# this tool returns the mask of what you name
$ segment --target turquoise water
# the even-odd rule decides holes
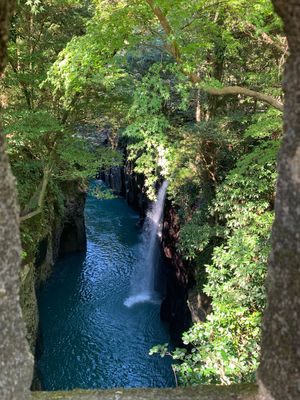
[[[163,387],[174,386],[174,379],[169,359],[148,355],[149,349],[155,344],[169,342],[168,328],[159,319],[160,303],[141,303],[129,308],[123,304],[129,294],[131,277],[135,268],[144,260],[138,260],[138,248],[140,241],[140,230],[137,226],[138,216],[122,199],[99,200],[90,194],[87,200],[85,213],[87,232],[87,254],[73,254],[63,257],[57,262],[54,272],[38,294],[39,303],[42,351],[38,363],[38,368],[44,390],[68,390],[76,388],[153,387]]]

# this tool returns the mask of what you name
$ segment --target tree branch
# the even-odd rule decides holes
[[[51,172],[51,168],[49,164],[45,167],[44,172],[43,179],[36,192],[34,193],[29,202],[28,205],[22,213],[21,212],[20,221],[21,223],[27,220],[32,218],[37,215],[41,213],[43,208],[45,197],[46,197],[47,189]],[[38,196],[37,204],[37,208],[33,211],[31,206],[35,201],[35,200]]]
[[[220,88],[210,88],[201,84],[201,79],[194,73],[190,73],[183,68],[182,67],[182,72],[189,78],[191,82],[196,84],[200,84],[201,89],[211,95],[217,96],[232,95],[241,95],[254,98],[270,105],[282,112],[284,107],[282,103],[275,98],[269,95],[238,86],[231,86]],[[154,0],[146,0],[146,1],[159,21],[168,39],[175,34],[166,16],[160,7],[154,5]],[[166,48],[168,52],[172,55],[178,64],[182,64],[182,60],[180,48],[178,44],[175,39],[172,39],[171,44],[166,44]]]
[[[152,0],[146,0],[152,10],[154,14],[158,19],[168,39],[171,35],[175,34],[174,33],[170,24],[164,13],[162,11],[160,7],[154,5],[154,1]],[[173,40],[172,40],[170,44],[166,44],[166,47],[168,50],[170,52],[177,62],[181,62],[180,61],[181,56],[179,47],[175,39]]]
[[[197,74],[190,74],[184,73],[189,76],[190,81],[196,84],[200,84],[201,89],[206,92],[212,95],[220,96],[229,95],[241,95],[254,98],[255,99],[267,103],[282,112],[284,108],[282,103],[275,98],[269,95],[246,88],[238,86],[231,86],[220,88],[212,88],[204,86],[201,86],[201,80]]]

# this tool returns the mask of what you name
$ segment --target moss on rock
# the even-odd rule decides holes
[[[35,287],[35,268],[33,264],[29,264],[22,268],[21,275],[20,297],[20,301],[22,312],[23,318],[25,322],[27,332],[26,333],[26,337],[30,346],[30,349],[33,355],[34,354],[38,331],[38,325],[39,321],[37,300],[36,296]]]

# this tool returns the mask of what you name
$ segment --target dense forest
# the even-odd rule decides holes
[[[177,253],[190,270],[197,292],[209,299],[210,305],[205,322],[195,323],[183,336],[183,348],[171,350],[164,344],[159,344],[150,352],[173,357],[179,384],[217,383],[224,384],[254,381],[259,361],[261,326],[261,316],[266,304],[265,280],[274,210],[277,153],[281,143],[283,100],[281,80],[288,49],[281,22],[268,0],[190,0],[113,0],[45,0],[19,0],[12,21],[7,69],[1,83],[1,99],[8,153],[17,184],[21,214],[22,257],[24,265],[36,257],[39,244],[48,233],[64,206],[64,198],[69,182],[79,182],[83,186],[101,170],[130,163],[134,173],[144,177],[143,191],[152,202],[163,179],[168,181],[168,199],[179,221],[180,229],[176,244]],[[83,126],[96,125],[99,132],[108,132],[108,143],[96,145],[85,138]]]

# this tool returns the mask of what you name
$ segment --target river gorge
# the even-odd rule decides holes
[[[155,273],[156,278],[151,277],[154,295],[140,296],[134,291],[136,277],[142,277],[145,266],[149,264],[149,256],[141,256],[141,249],[145,249],[145,234],[139,226],[139,216],[126,202],[123,198],[99,199],[91,189],[85,205],[85,216],[87,236],[87,251],[67,254],[59,258],[50,277],[40,288],[38,294],[41,350],[36,364],[43,390],[68,390],[76,388],[153,387],[171,387],[175,385],[171,362],[168,357],[150,356],[149,351],[153,345],[170,342],[168,325],[160,320],[160,305],[165,292],[165,262],[158,247],[150,250],[156,254],[150,259],[159,267]],[[102,184],[100,180],[92,183],[93,190]],[[138,297],[138,301],[128,301],[134,294]],[[155,224],[159,224],[160,215]]]

